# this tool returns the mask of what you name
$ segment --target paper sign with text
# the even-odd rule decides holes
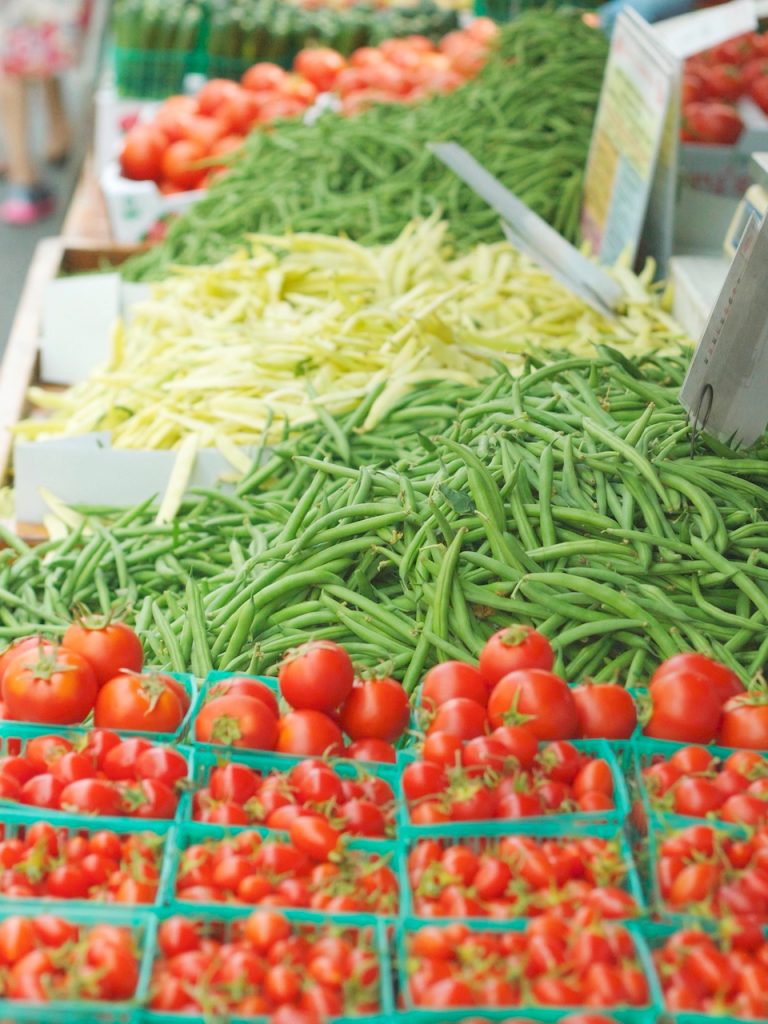
[[[679,72],[678,61],[658,43],[650,26],[633,9],[626,9],[617,19],[606,69],[587,163],[581,223],[582,233],[602,262],[612,263],[628,250],[631,261],[636,257],[657,166],[657,161],[666,125],[673,82]]]
[[[735,447],[748,447],[761,437],[768,423],[768,272],[768,217],[760,226],[754,218],[747,225],[724,285],[688,371],[681,393],[681,400],[696,427]]]

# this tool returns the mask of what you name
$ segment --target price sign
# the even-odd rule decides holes
[[[763,433],[768,423],[768,289],[765,284],[768,271],[768,217],[760,224],[753,218],[747,225],[722,290],[690,366],[681,391],[681,402],[688,411],[695,429],[702,430],[735,447],[750,447]]]
[[[675,79],[679,74],[679,63],[657,40],[650,26],[633,9],[626,9],[617,19],[601,93],[587,165],[581,223],[582,233],[602,262],[612,263],[627,252],[632,262],[636,256],[655,176],[662,139],[668,126],[668,111]]]

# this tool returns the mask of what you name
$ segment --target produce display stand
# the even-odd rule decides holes
[[[662,54],[637,12],[622,14],[613,50],[576,10],[477,0],[500,23],[472,21],[435,42],[404,31],[346,62],[326,49],[289,78],[274,64],[254,68],[250,80],[316,88],[319,116],[260,117],[268,90],[217,80],[151,111],[113,109],[106,152],[129,181],[184,203],[204,180],[206,201],[147,233],[153,244],[115,243],[96,158],[87,158],[60,235],[37,244],[0,369],[0,488],[15,489],[17,514],[46,521],[0,524],[0,1022],[146,1024],[569,1024],[768,1024],[768,443],[753,381],[768,382],[768,224],[750,220],[698,350],[676,320],[668,289],[641,260],[662,205],[675,222],[677,54]],[[189,16],[227,18],[226,58],[250,54],[248,4],[284,19],[286,0],[117,0],[122,86],[141,78],[142,39],[160,67]],[[384,66],[394,87],[350,105],[341,85]],[[659,143],[637,171],[634,127]],[[747,37],[760,59],[768,94],[768,31]],[[712,392],[707,412],[690,408],[691,381]],[[577,249],[591,220],[602,258]],[[234,156],[214,171],[225,138]]]

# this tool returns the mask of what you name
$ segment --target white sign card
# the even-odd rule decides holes
[[[690,415],[695,429],[702,430],[735,447],[748,447],[761,437],[768,423],[768,303],[768,217],[759,225],[754,218],[748,223],[732,263],[724,285],[688,371],[681,393],[681,402]]]

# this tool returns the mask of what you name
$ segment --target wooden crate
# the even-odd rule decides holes
[[[120,265],[142,247],[111,244],[102,244],[56,237],[42,240],[38,244],[25,283],[0,367],[0,486],[8,486],[12,481],[13,426],[28,413],[27,391],[31,385],[46,387],[46,382],[39,377],[39,349],[43,302],[46,289],[50,282],[60,275],[83,273]],[[18,527],[23,536],[30,533],[29,529]],[[39,535],[39,527],[31,530],[31,537]]]

